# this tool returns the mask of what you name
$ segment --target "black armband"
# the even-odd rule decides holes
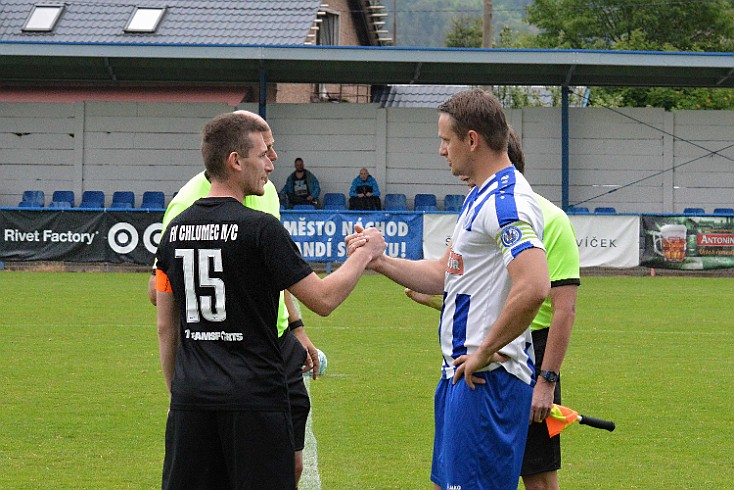
[[[305,327],[304,326],[303,320],[299,319],[292,322],[290,322],[288,326],[289,330],[293,331],[294,330],[301,327]]]

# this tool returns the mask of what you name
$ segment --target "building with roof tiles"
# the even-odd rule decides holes
[[[0,4],[0,41],[19,43],[64,43],[70,46],[111,45],[169,46],[184,51],[187,47],[336,45],[341,46],[381,46],[391,42],[383,26],[383,7],[379,2],[363,0],[252,0],[240,1],[188,0],[72,0],[57,4],[43,3],[36,0],[8,0]],[[0,100],[8,102],[34,101],[53,102],[71,102],[80,100],[226,102],[230,105],[246,102],[258,102],[259,83],[225,83],[219,82],[179,85],[175,87],[152,83],[135,85],[116,83],[114,66],[108,65],[108,83],[98,84],[61,82],[7,87],[0,87]],[[266,101],[280,103],[303,103],[329,101],[370,102],[371,85],[347,84],[298,84],[268,83]],[[156,62],[141,59],[139,70],[156,70]]]

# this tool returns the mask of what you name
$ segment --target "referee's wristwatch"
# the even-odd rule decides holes
[[[540,373],[540,377],[546,380],[547,382],[552,383],[556,383],[558,380],[560,375],[556,372],[551,370],[541,370]]]

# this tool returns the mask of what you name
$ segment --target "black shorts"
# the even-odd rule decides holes
[[[304,449],[306,424],[310,408],[310,401],[308,392],[305,385],[302,369],[306,359],[307,353],[299,341],[290,331],[286,331],[280,338],[281,350],[285,363],[292,422],[294,437],[295,450],[300,451]]]
[[[525,476],[557,470],[561,468],[561,458],[560,435],[550,438],[548,432],[546,423],[532,422],[529,427],[521,474]],[[535,356],[535,363],[536,371],[539,371],[542,364],[549,328],[532,332]],[[555,386],[554,403],[561,404],[561,382],[560,377]]]
[[[167,421],[162,486],[162,490],[202,490],[221,489],[256,490],[269,489],[274,490],[295,489],[294,453],[291,426],[287,411],[222,411],[170,410]]]

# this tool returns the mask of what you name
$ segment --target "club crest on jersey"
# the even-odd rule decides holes
[[[459,254],[455,253],[453,249],[452,249],[448,260],[446,272],[452,274],[463,275],[464,271],[463,257]]]
[[[519,241],[522,237],[522,232],[518,227],[514,226],[508,226],[502,231],[501,238],[502,243],[504,247],[510,248]]]

